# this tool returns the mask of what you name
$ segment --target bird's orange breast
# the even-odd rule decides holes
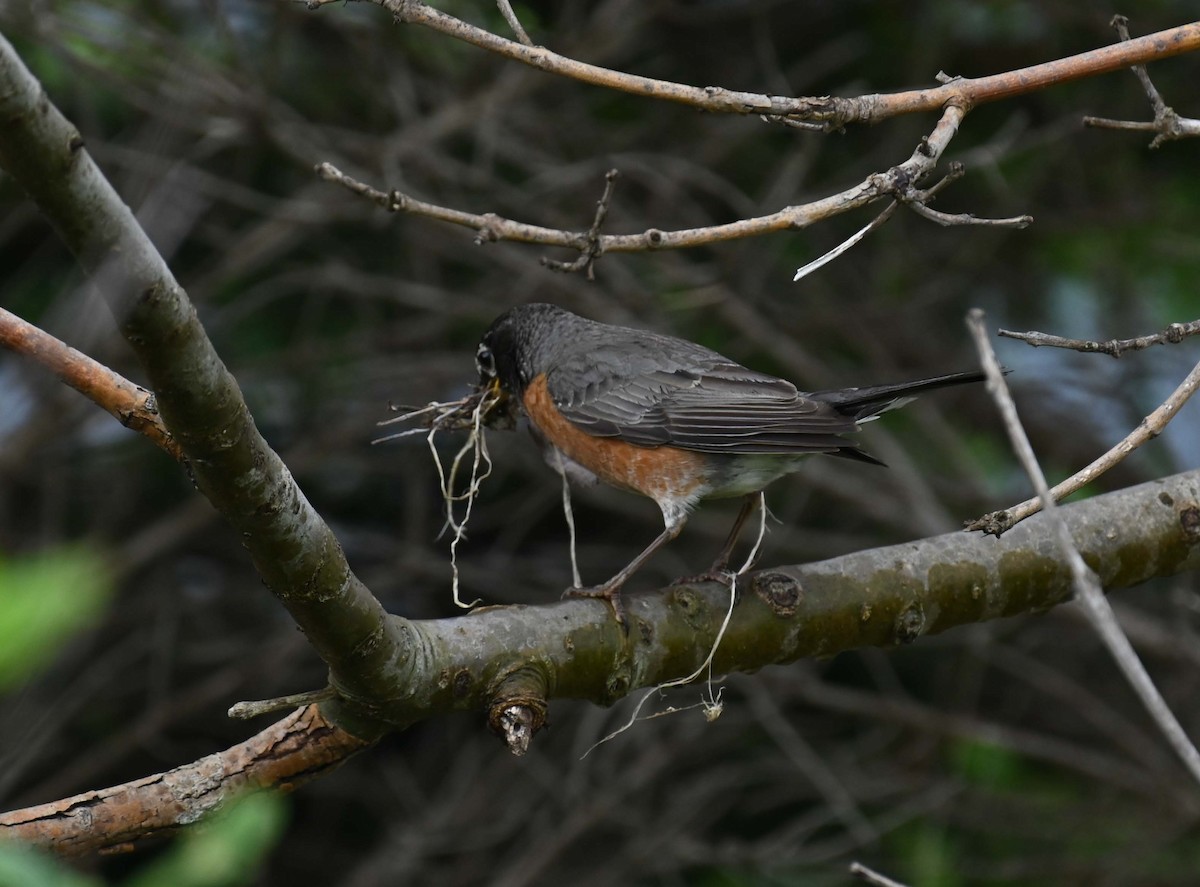
[[[668,500],[689,499],[698,493],[702,496],[708,480],[709,466],[705,455],[669,446],[640,447],[614,437],[598,437],[589,434],[564,417],[555,405],[548,391],[545,374],[541,374],[530,383],[523,396],[524,410],[541,434],[565,455],[595,474],[606,483],[646,495],[661,503]]]

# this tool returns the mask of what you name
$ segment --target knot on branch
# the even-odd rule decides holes
[[[542,669],[526,664],[507,674],[501,679],[492,693],[488,713],[488,726],[504,740],[511,753],[517,756],[525,755],[534,734],[546,725],[548,708],[546,676]]]
[[[764,601],[774,614],[781,618],[790,618],[795,614],[803,598],[803,590],[799,582],[789,574],[778,572],[762,572],[754,577],[752,587],[754,594]]]
[[[964,530],[971,532],[980,532],[986,535],[1000,536],[1016,525],[1013,515],[1006,510],[992,512],[970,521],[964,522]]]

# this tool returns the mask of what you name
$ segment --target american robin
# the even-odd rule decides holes
[[[657,550],[680,533],[691,510],[704,498],[746,496],[747,500],[710,574],[724,571],[742,525],[767,484],[798,470],[805,456],[822,453],[883,465],[841,436],[924,391],[982,380],[982,372],[955,373],[907,383],[804,393],[788,381],[747,368],[710,349],[679,338],[591,321],[551,304],[527,304],[498,316],[480,340],[476,358],[482,386],[518,403],[550,464],[572,481],[593,484],[600,481],[653,498],[662,511],[665,528],[640,554],[605,583],[591,588],[569,588],[566,595],[605,598],[623,621],[620,588]]]

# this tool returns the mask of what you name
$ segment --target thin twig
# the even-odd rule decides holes
[[[1132,71],[1139,80],[1151,103],[1157,117],[1168,108],[1166,104],[1150,79],[1145,66],[1140,64],[1132,66]],[[1110,19],[1110,26],[1116,30],[1121,41],[1128,42],[1131,38],[1128,28],[1128,17],[1118,14]]]
[[[797,282],[837,258],[863,240],[869,234],[880,227],[891,218],[899,204],[899,200],[894,200],[878,216],[865,226],[834,248],[818,258],[797,269],[793,278],[793,282]]]
[[[1173,323],[1158,333],[1127,339],[1112,339],[1103,342],[1068,338],[1035,331],[1019,332],[1001,329],[996,332],[1000,336],[1020,340],[1034,347],[1048,346],[1070,349],[1087,353],[1103,353],[1118,359],[1125,352],[1145,349],[1154,345],[1169,344],[1178,344],[1188,337],[1200,334],[1200,319],[1185,323]]]
[[[1113,468],[1139,447],[1158,436],[1200,386],[1200,363],[1198,363],[1173,392],[1127,436],[1083,469],[1053,487],[1049,492],[1057,503]],[[985,515],[967,524],[965,529],[999,536],[1021,521],[1042,510],[1041,497],[1035,496],[1011,508]]]
[[[987,377],[987,386],[999,409],[1014,449],[1036,490],[1072,574],[1075,593],[1090,621],[1131,686],[1168,742],[1195,780],[1200,784],[1200,754],[1163,699],[1120,627],[1095,573],[1085,564],[1053,497],[1019,418],[1001,368],[988,339],[981,309],[971,309],[967,322]]]
[[[511,6],[509,0],[497,0],[497,4],[499,9],[507,23],[514,32],[521,43],[527,46],[534,46],[533,42],[524,29]]]
[[[939,181],[927,189],[917,189],[914,182],[907,182],[896,190],[896,198],[921,217],[945,227],[968,225],[1000,227],[1022,229],[1033,223],[1033,217],[1028,215],[999,219],[989,219],[979,218],[971,214],[951,214],[935,210],[929,206],[939,192],[965,174],[965,167],[961,162],[955,161],[950,164],[947,174]]]
[[[338,695],[335,689],[329,686],[316,690],[263,700],[242,701],[234,704],[227,712],[227,716],[232,719],[247,720],[269,713],[298,708],[336,698]]]
[[[1151,122],[1116,120],[1091,116],[1083,117],[1084,126],[1120,130],[1154,132],[1158,133],[1149,145],[1150,149],[1156,149],[1169,140],[1200,136],[1200,120],[1182,117],[1165,103],[1161,95],[1153,84],[1144,65],[1132,65],[1133,73],[1137,76],[1151,104],[1155,119]],[[1128,18],[1122,15],[1115,15],[1109,24],[1117,30],[1122,43],[1131,39],[1127,26]]]
[[[1139,447],[1160,435],[1181,408],[1200,389],[1200,364],[1196,365],[1173,392],[1128,435],[1087,466],[1053,487],[1050,492],[1057,503],[1113,468]],[[1175,323],[1158,333],[1129,339],[1101,342],[1068,338],[1034,331],[1021,333],[1000,329],[998,335],[1023,341],[1034,347],[1061,347],[1088,353],[1102,353],[1117,357],[1128,351],[1138,350],[1161,344],[1177,344],[1188,336],[1200,334],[1200,320],[1187,323]],[[986,514],[966,524],[965,529],[999,536],[1026,518],[1041,511],[1041,499],[1036,495],[1011,508]]]
[[[831,125],[796,119],[790,117],[778,115],[763,114],[759,116],[763,122],[781,125],[788,128],[797,129],[813,132],[819,132],[823,133],[831,131]]]
[[[1033,221],[1033,217],[1027,214],[1015,217],[1003,218],[980,218],[968,213],[951,214],[932,209],[920,200],[902,198],[902,202],[910,209],[920,216],[945,227],[970,225],[975,226],[985,226],[1021,229],[1028,227]]]
[[[777,232],[798,230],[889,196],[902,193],[933,171],[960,126],[967,109],[954,105],[946,107],[936,126],[906,161],[884,172],[872,174],[861,183],[842,192],[809,203],[786,207],[772,214],[708,227],[669,231],[651,228],[639,234],[600,234],[596,231],[574,232],[537,226],[507,219],[493,213],[475,214],[423,202],[397,191],[384,192],[359,181],[326,162],[314,167],[318,175],[374,202],[391,212],[406,212],[475,229],[477,243],[508,241],[564,247],[586,253],[635,252],[687,248]]]
[[[123,425],[142,434],[177,461],[184,462],[185,458],[179,445],[161,419],[152,392],[127,380],[112,370],[10,312],[0,308],[0,345],[26,357],[48,369],[62,381],[105,410]]]
[[[541,264],[551,270],[570,273],[585,270],[589,281],[594,280],[594,262],[604,252],[600,242],[600,231],[609,210],[615,186],[619,173],[618,169],[610,169],[606,174],[604,191],[598,203],[592,225],[586,235],[587,247],[583,250],[578,258],[571,262],[563,262],[542,257]]]
[[[860,880],[875,887],[907,887],[903,883],[883,875],[857,862],[852,862],[849,868],[851,875]]]

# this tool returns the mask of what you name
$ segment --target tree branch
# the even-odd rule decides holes
[[[681,103],[709,112],[764,115],[798,121],[819,122],[828,132],[852,123],[875,123],[901,114],[937,111],[952,103],[967,107],[1037,91],[1046,87],[1153,61],[1200,49],[1200,21],[1049,62],[982,78],[951,78],[940,86],[927,89],[847,98],[825,96],[793,98],[730,90],[715,86],[697,87],[615,71],[565,57],[540,46],[531,46],[504,38],[414,0],[370,0],[390,12],[397,21],[422,26],[537,69],[583,82],[640,96]],[[316,9],[336,0],[307,0],[308,7]]]
[[[171,770],[98,791],[91,791],[57,801],[0,814],[0,838],[15,840],[68,856],[109,848],[132,849],[122,845],[153,835],[157,835],[196,822],[231,798],[251,789],[272,789],[288,791],[339,766],[348,757],[372,745],[327,721],[314,705],[296,711],[255,736],[227,750]]]
[[[1001,329],[996,332],[998,336],[1016,339],[1034,347],[1057,347],[1088,353],[1102,353],[1117,358],[1128,351],[1140,350],[1157,345],[1178,344],[1188,337],[1200,334],[1200,319],[1185,323],[1173,323],[1158,333],[1120,340],[1095,341],[1069,338],[1035,331],[1019,332]]]
[[[1198,363],[1170,395],[1154,410],[1142,420],[1132,432],[1091,463],[1050,489],[1051,498],[1057,503],[1082,488],[1121,462],[1136,449],[1158,436],[1200,387],[1200,363]],[[1103,343],[1065,338],[1037,332],[1015,333],[1000,329],[998,335],[1019,339],[1034,347],[1047,346],[1069,348],[1085,352],[1105,353],[1115,357],[1129,350],[1138,350],[1156,344],[1177,343],[1187,336],[1200,332],[1200,320],[1186,324],[1174,323],[1161,333],[1124,340],[1112,340]],[[986,514],[965,524],[965,529],[999,536],[1026,518],[1043,510],[1042,498],[1036,495],[1011,508]]]
[[[713,664],[716,672],[753,671],[761,667],[868,646],[892,646],[968,623],[1044,610],[1072,596],[1071,573],[1039,515],[996,540],[959,532],[805,565],[777,567],[749,574]],[[399,728],[438,713],[484,707],[495,714],[512,701],[504,685],[517,674],[520,702],[574,697],[608,705],[638,687],[653,686],[692,672],[705,659],[728,607],[728,589],[716,583],[677,586],[625,597],[629,635],[612,621],[603,602],[571,600],[546,605],[484,608],[465,617],[412,623],[429,655],[414,666],[397,697],[375,714]],[[1200,567],[1200,469],[1064,507],[1061,511],[1079,548],[1108,591]]]
[[[1115,120],[1090,116],[1084,117],[1083,122],[1087,127],[1153,132],[1157,133],[1150,143],[1150,149],[1156,149],[1167,141],[1200,136],[1200,120],[1182,117],[1172,108],[1167,106],[1161,95],[1154,86],[1144,66],[1139,64],[1132,67],[1133,72],[1140,82],[1150,102],[1154,115],[1153,122]],[[1130,41],[1130,35],[1127,27],[1128,19],[1121,15],[1115,15],[1111,22],[1122,41]]]
[[[93,162],[78,131],[56,109],[5,38],[0,38],[0,163],[46,215],[107,300],[151,381],[162,418],[189,463],[195,483],[228,522],[238,531],[268,587],[287,608],[331,670],[333,680],[347,696],[386,697],[397,680],[391,668],[407,655],[403,622],[386,619],[381,605],[352,573],[334,535],[306,499],[281,461],[260,435],[233,379],[216,353],[186,295],[129,210]]]
[[[107,411],[123,425],[144,435],[179,462],[185,461],[183,454],[158,414],[153,393],[138,386],[96,361],[0,307],[0,345],[25,356],[50,370],[62,381]]]
[[[500,217],[493,213],[475,214],[427,203],[396,191],[382,192],[345,174],[328,162],[315,166],[320,178],[337,183],[393,212],[406,212],[475,229],[477,243],[508,241],[572,248],[591,258],[610,252],[621,253],[687,248],[783,231],[799,230],[891,195],[911,205],[923,204],[938,190],[937,186],[921,192],[914,186],[932,172],[955,135],[966,111],[955,105],[946,107],[932,133],[921,141],[909,159],[887,171],[870,175],[860,184],[834,195],[810,203],[786,207],[772,214],[720,225],[672,231],[649,229],[639,234],[600,234],[596,225],[587,232],[575,232],[541,227]],[[951,224],[997,224],[1023,228],[1033,220],[1023,216],[1004,220],[980,220],[973,217],[959,217]],[[945,214],[939,214],[938,223],[947,224]],[[579,267],[591,267],[586,260]]]

